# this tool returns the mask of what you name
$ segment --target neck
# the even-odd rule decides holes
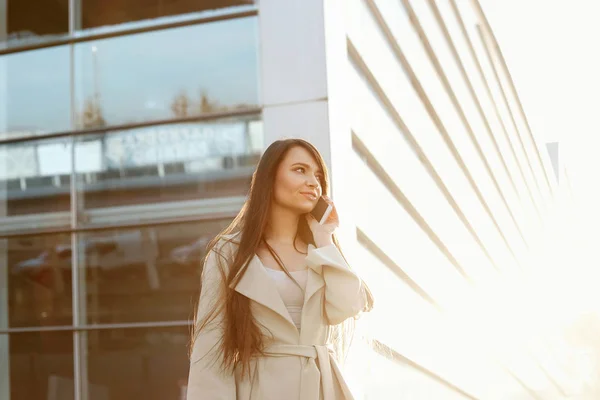
[[[270,213],[268,225],[265,232],[265,239],[271,242],[277,242],[283,244],[293,244],[297,233],[299,215],[288,209],[286,209],[273,205]]]

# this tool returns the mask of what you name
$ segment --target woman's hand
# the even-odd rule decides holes
[[[312,232],[316,247],[324,247],[334,243],[332,236],[335,230],[339,225],[339,218],[335,206],[330,198],[326,196],[323,196],[324,200],[334,208],[325,222],[321,225],[310,213],[306,214],[306,218],[309,226]]]

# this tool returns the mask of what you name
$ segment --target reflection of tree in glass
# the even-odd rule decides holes
[[[221,105],[215,100],[210,98],[205,90],[200,90],[200,97],[198,102],[194,102],[190,99],[185,91],[180,92],[171,102],[171,110],[176,118],[184,118],[193,115],[228,111],[240,109],[251,108],[251,105],[241,103],[233,105]]]
[[[200,97],[199,112],[202,113],[208,113],[218,111],[220,107],[219,107],[218,103],[214,100],[210,100],[208,97],[207,93],[205,91],[201,91]],[[222,107],[222,109],[227,109],[227,107]]]
[[[185,92],[182,92],[176,96],[173,100],[171,104],[171,109],[174,115],[178,118],[183,118],[188,116],[189,107],[190,103],[188,96]]]
[[[94,128],[103,127],[107,125],[103,115],[102,109],[97,98],[87,98],[84,104],[83,112],[80,114],[78,119],[81,127],[85,129],[88,128]]]

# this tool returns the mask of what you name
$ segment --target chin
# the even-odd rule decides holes
[[[295,211],[299,214],[306,214],[312,211],[314,207],[315,206],[311,204],[309,205],[300,205],[297,207],[295,207]]]

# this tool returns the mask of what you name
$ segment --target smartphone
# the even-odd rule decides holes
[[[329,204],[321,195],[315,207],[311,212],[311,215],[317,220],[319,224],[324,224],[333,210],[333,205]]]

